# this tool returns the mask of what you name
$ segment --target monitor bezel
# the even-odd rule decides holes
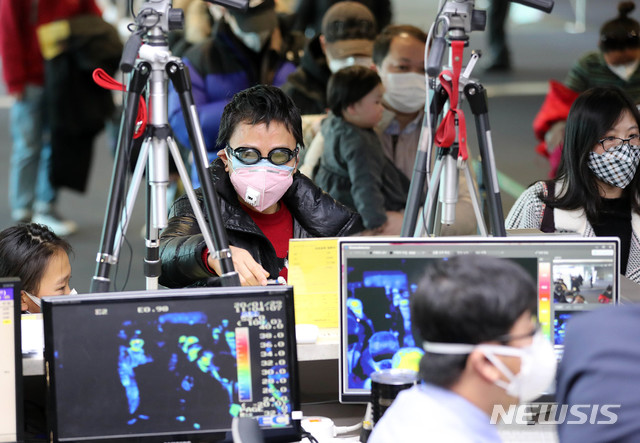
[[[382,245],[423,244],[428,245],[461,244],[467,243],[472,244],[492,243],[499,244],[557,244],[580,243],[610,243],[615,244],[614,280],[615,284],[615,293],[614,306],[620,304],[620,240],[616,237],[588,237],[553,235],[551,236],[519,236],[497,237],[439,237],[435,238],[417,237],[372,237],[342,238],[338,239],[338,268],[340,285],[339,290],[339,337],[338,380],[339,402],[346,404],[362,404],[370,402],[370,392],[352,392],[347,390],[345,384],[345,361],[347,340],[348,334],[345,327],[346,319],[346,295],[342,282],[343,274],[344,245],[363,245],[378,244]],[[543,402],[549,401],[551,396],[545,395],[536,401]]]
[[[86,441],[149,442],[171,442],[212,441],[231,442],[231,427],[224,431],[203,431],[187,433],[181,432],[152,435],[111,435],[100,438],[93,437],[80,439],[60,439],[58,433],[58,422],[55,405],[56,399],[55,370],[52,337],[52,307],[64,305],[93,304],[145,301],[144,302],[213,299],[220,297],[248,297],[262,295],[274,295],[283,297],[288,307],[285,312],[286,320],[290,331],[288,345],[291,391],[290,399],[292,415],[291,426],[283,428],[262,428],[266,442],[283,442],[296,441],[301,438],[302,430],[300,420],[293,418],[300,409],[300,390],[297,351],[297,343],[295,337],[295,317],[293,295],[293,290],[291,286],[276,285],[263,287],[218,287],[175,289],[161,289],[153,291],[140,291],[101,293],[82,295],[43,297],[42,302],[45,342],[44,356],[47,385],[47,425],[49,437],[53,441]]]
[[[23,380],[22,350],[21,333],[21,292],[22,290],[21,279],[17,277],[0,277],[0,288],[10,287],[14,290],[13,299],[13,314],[12,319],[14,327],[14,350],[15,390],[16,394],[15,398],[16,412],[16,437],[18,442],[23,442],[25,426],[24,417],[24,403]]]

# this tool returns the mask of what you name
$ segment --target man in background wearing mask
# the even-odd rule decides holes
[[[306,46],[304,54],[296,71],[290,75],[282,88],[294,101],[303,115],[316,114],[325,114],[327,109],[326,93],[329,77],[334,73],[344,67],[355,65],[372,66],[372,49],[377,30],[375,18],[370,10],[362,4],[354,1],[340,1],[329,8],[322,19],[322,33],[312,38]]]
[[[490,421],[495,406],[506,410],[511,404],[531,402],[550,387],[555,375],[556,360],[552,345],[539,331],[533,318],[537,308],[537,293],[533,280],[520,266],[510,260],[483,256],[458,256],[451,259],[438,261],[428,268],[411,300],[411,315],[416,343],[421,343],[426,352],[420,363],[420,375],[423,383],[401,392],[373,429],[369,443],[417,441],[421,438],[441,442],[502,442],[497,431]]]
[[[629,1],[618,2],[618,16],[604,23],[600,28],[598,50],[585,53],[572,66],[562,83],[552,80],[546,97],[533,122],[534,133],[539,143],[536,147],[536,151],[548,159],[550,163],[549,178],[554,178],[560,161],[568,112],[572,104],[579,94],[593,87],[608,86],[616,86],[628,93],[636,104],[640,103],[640,44],[640,22],[629,16],[635,8],[634,3]]]
[[[253,85],[262,84],[281,86],[295,69],[304,45],[304,35],[290,31],[283,17],[276,13],[274,0],[251,0],[249,8],[246,12],[230,9],[226,10],[215,31],[205,42],[194,45],[184,55],[184,61],[190,72],[193,96],[198,112],[209,161],[213,161],[217,156],[216,141],[220,119],[223,109],[232,95]],[[178,141],[184,146],[190,146],[188,135],[177,94],[172,87],[169,96],[169,120]],[[199,180],[192,166],[192,179],[195,187],[199,186]]]
[[[209,173],[219,198],[221,215],[226,229],[234,266],[243,285],[266,285],[268,279],[287,278],[289,239],[296,238],[345,236],[364,230],[360,216],[337,202],[297,171],[299,150],[303,148],[301,116],[294,103],[284,92],[274,86],[258,85],[236,94],[223,111],[217,141],[219,158],[210,165]],[[171,287],[186,286],[204,282],[221,272],[220,264],[207,249],[189,201],[184,195],[173,204],[167,229],[162,231],[161,244],[162,273],[159,283]],[[200,204],[204,211],[201,190],[196,190]]]

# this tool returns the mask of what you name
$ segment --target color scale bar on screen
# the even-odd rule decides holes
[[[551,321],[551,275],[550,273],[551,267],[550,263],[539,263],[539,271],[538,292],[539,296],[538,305],[538,320],[540,324],[541,330],[545,337],[551,340],[551,330],[552,326]]]
[[[245,327],[235,329],[236,343],[238,384],[238,391],[239,401],[252,401],[252,383],[250,358],[249,339],[249,329]]]

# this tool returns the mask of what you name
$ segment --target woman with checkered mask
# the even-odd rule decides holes
[[[575,233],[585,236],[615,236],[621,240],[621,273],[640,284],[640,176],[637,172],[640,159],[640,113],[630,97],[621,89],[613,87],[596,87],[583,92],[573,104],[568,115],[564,147],[556,179],[537,182],[527,189],[517,200],[506,219],[506,229],[539,229],[543,232]]]

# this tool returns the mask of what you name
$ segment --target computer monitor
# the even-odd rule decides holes
[[[54,441],[65,441],[230,441],[232,417],[249,415],[258,421],[268,441],[296,441],[300,440],[299,392],[292,288],[284,285],[248,288],[208,288],[48,297],[42,298],[45,335],[45,366],[48,379],[47,400],[48,428]]]
[[[377,370],[396,367],[416,369],[424,352],[412,333],[409,304],[409,297],[416,289],[425,268],[435,261],[462,254],[490,255],[510,259],[522,266],[532,277],[537,284],[538,296],[538,319],[543,333],[553,343],[559,359],[563,349],[564,328],[569,317],[593,309],[608,305],[601,295],[611,286],[611,304],[618,303],[619,270],[618,239],[547,236],[525,237],[488,238],[470,237],[446,238],[396,238],[392,239],[358,238],[339,239],[340,289],[340,324],[339,391],[340,401],[344,403],[362,403],[370,400],[370,374]]]
[[[24,421],[22,375],[21,328],[21,291],[20,278],[0,278],[0,392],[2,392],[2,401],[0,401],[0,442],[10,442],[23,441],[24,435]]]

